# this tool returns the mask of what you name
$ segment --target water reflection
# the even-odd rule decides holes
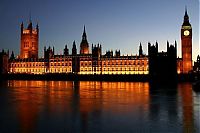
[[[190,83],[184,83],[172,88],[154,88],[154,86],[149,86],[149,83],[133,82],[97,82],[85,81],[81,82],[51,81],[8,81],[7,85],[1,86],[0,93],[0,100],[3,101],[0,105],[5,107],[5,109],[0,111],[0,120],[9,119],[9,121],[0,126],[0,132],[62,132],[140,132],[199,132],[199,104],[200,96],[192,91]],[[8,116],[7,112],[12,112],[12,115]],[[12,130],[8,128],[12,125]]]
[[[181,132],[181,128],[179,125],[181,120],[180,119],[179,112],[182,110],[178,110],[179,106],[179,104],[177,98],[177,92],[176,85],[166,86],[158,85],[151,85],[150,88],[150,102],[149,115],[149,119],[153,122],[149,123],[151,128],[151,132]]]
[[[193,98],[192,89],[192,85],[188,83],[184,83],[186,84],[180,84],[178,90],[179,88],[179,93],[183,112],[182,111],[183,115],[183,129],[185,133],[193,132],[195,131],[194,122],[194,118],[193,111],[194,113],[193,106]]]

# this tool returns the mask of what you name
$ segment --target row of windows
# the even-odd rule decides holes
[[[148,74],[148,72],[146,71],[106,71],[102,72],[102,74]]]
[[[29,47],[29,42],[24,42],[24,47]],[[32,47],[35,47],[35,43],[33,41],[32,43]]]
[[[71,72],[73,70],[71,69],[50,69],[50,72]]]
[[[143,61],[137,61],[127,62],[125,61],[126,62],[121,61],[117,62],[114,61],[110,62],[112,61],[108,62],[110,61],[106,62],[104,60],[103,65],[143,65],[146,63]],[[147,63],[148,65],[148,62]]]
[[[35,63],[31,64],[11,64],[11,67],[31,67],[44,66],[44,63]]]
[[[81,70],[82,71],[92,71],[92,69],[90,68],[86,69],[88,68],[83,69],[82,67]]]
[[[103,72],[104,71],[147,71],[148,69],[144,67],[138,67],[140,68],[137,67],[135,68],[103,68]],[[92,68],[81,68],[81,71],[92,71]],[[93,71],[100,71],[102,70],[101,68],[97,68],[96,70],[93,69]]]
[[[81,66],[91,66],[93,64],[90,62],[81,62],[81,64],[80,62]]]
[[[137,67],[135,68],[103,68],[104,71],[147,71],[147,68],[143,67],[138,67],[140,68]]]
[[[56,59],[51,59],[50,62],[58,62],[71,61],[73,59],[69,58],[60,58],[62,59],[58,58]]]
[[[18,69],[12,70],[11,68],[11,72],[45,72],[45,69]]]
[[[139,63],[135,64],[103,64],[103,66],[140,66],[149,65],[147,64],[143,64],[145,63],[140,64],[142,63]]]
[[[72,65],[71,62],[69,63],[52,63],[49,65],[54,66],[71,66]]]
[[[145,65],[145,63],[143,62],[128,62],[130,63],[126,62],[103,62],[104,67],[106,65]],[[90,62],[84,62],[86,63],[81,62],[81,66],[90,66],[93,64]],[[148,63],[147,64],[148,66]]]

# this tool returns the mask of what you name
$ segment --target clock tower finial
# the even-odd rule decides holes
[[[190,26],[191,25],[189,21],[189,15],[188,17],[187,7],[185,7],[185,13],[183,23],[183,25],[188,26],[186,25]]]
[[[185,13],[187,13],[187,6],[185,4]]]

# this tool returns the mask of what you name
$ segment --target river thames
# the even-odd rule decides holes
[[[37,132],[41,133],[46,132],[51,133],[58,133],[62,132],[69,133],[121,133],[144,132],[181,133],[200,132],[200,93],[193,92],[191,83],[181,83],[174,87],[156,87],[150,86],[148,82],[106,82],[84,81],[77,82],[67,81],[28,81],[13,80],[9,81],[0,81],[0,133],[14,133],[18,132],[23,133],[33,133]]]

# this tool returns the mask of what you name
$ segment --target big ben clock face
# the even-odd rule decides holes
[[[187,36],[191,33],[187,30],[184,31],[184,36]]]

